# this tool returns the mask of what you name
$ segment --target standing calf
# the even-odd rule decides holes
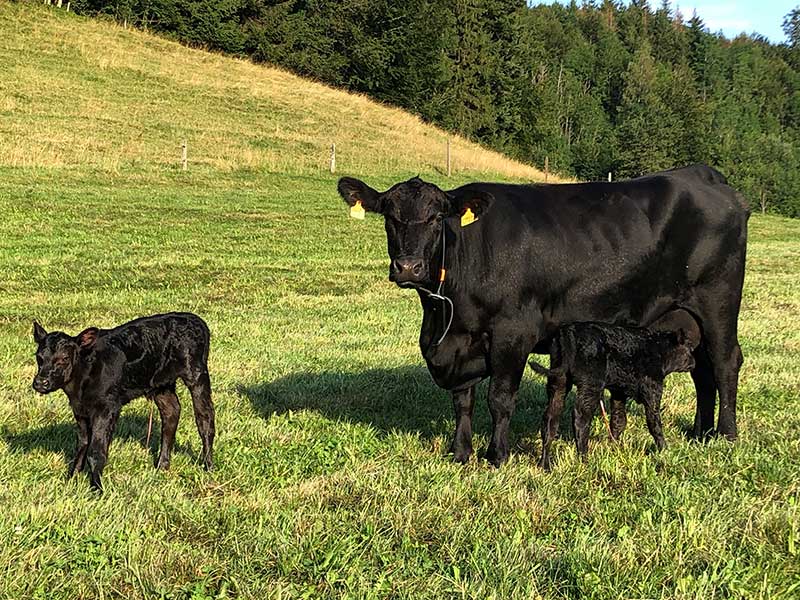
[[[44,395],[63,388],[67,396],[78,426],[77,451],[68,475],[81,471],[88,460],[92,488],[102,490],[101,478],[114,428],[122,407],[136,397],[145,396],[155,401],[161,416],[161,448],[157,468],[168,469],[180,413],[180,405],[175,391],[176,379],[181,378],[192,395],[196,423],[202,441],[204,466],[210,470],[212,466],[212,447],[215,433],[214,410],[207,364],[210,336],[209,328],[200,317],[190,313],[170,313],[140,318],[111,329],[87,328],[74,338],[62,332],[47,332],[37,322],[33,323],[33,335],[38,347],[36,355],[38,371],[33,381],[33,389]]]
[[[681,328],[677,333],[594,323],[574,323],[561,328],[553,338],[550,354],[551,366],[549,370],[531,360],[530,365],[533,370],[547,376],[549,400],[542,427],[543,450],[539,465],[546,469],[550,468],[550,446],[556,435],[565,397],[575,382],[578,389],[573,414],[575,439],[578,452],[585,457],[588,450],[588,434],[592,418],[606,387],[617,397],[632,397],[644,406],[648,428],[659,450],[665,447],[660,415],[660,405],[665,375],[673,372],[693,370],[695,363],[692,353],[692,343]]]

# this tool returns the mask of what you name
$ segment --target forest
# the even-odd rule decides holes
[[[607,0],[538,5],[518,0],[203,0],[73,0],[72,7],[78,13],[102,16],[192,45],[281,66],[296,73],[407,109],[435,124],[528,163],[580,179],[623,178],[700,161],[718,168],[745,194],[754,210],[800,217],[800,5],[783,18],[784,42],[775,44],[755,33],[730,39],[710,30],[699,15],[684,15],[667,0],[654,9],[644,0],[625,3]]]

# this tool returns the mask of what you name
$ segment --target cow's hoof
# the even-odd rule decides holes
[[[550,472],[552,469],[552,463],[550,457],[543,457],[539,459],[537,464],[543,471]]]
[[[716,430],[712,429],[704,431],[699,430],[695,429],[692,433],[691,438],[694,442],[695,441],[702,443],[706,443],[713,439],[717,436]]]
[[[491,449],[486,454],[485,458],[490,464],[496,468],[501,467],[508,459],[508,453],[501,453]]]
[[[472,452],[471,451],[464,451],[452,452],[452,459],[454,463],[461,464],[463,465],[469,462],[470,458]]]
[[[169,470],[170,466],[170,460],[165,460],[161,459],[156,463],[156,468],[159,470],[165,470],[163,471]]]

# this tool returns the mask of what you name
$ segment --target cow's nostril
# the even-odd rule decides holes
[[[412,266],[412,272],[415,276],[419,276],[421,274],[422,268],[422,264],[423,263],[420,262],[416,263]]]

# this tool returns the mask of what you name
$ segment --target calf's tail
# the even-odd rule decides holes
[[[548,369],[533,360],[529,360],[528,364],[533,371],[546,377],[555,376],[559,374],[559,369]]]

